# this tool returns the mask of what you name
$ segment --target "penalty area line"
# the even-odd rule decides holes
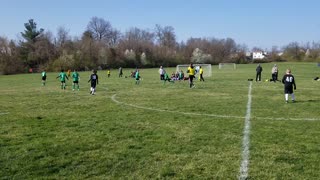
[[[156,108],[146,107],[130,104],[118,101],[116,98],[116,94],[115,94],[111,96],[111,100],[118,104],[120,104],[136,108],[148,110],[153,111],[163,112],[176,113],[185,115],[202,116],[214,117],[223,118],[227,118],[231,119],[235,118],[238,119],[242,119],[245,117],[235,116],[220,115],[212,114],[199,113],[187,112],[182,112],[178,111],[166,110]]]
[[[185,115],[200,116],[216,117],[221,118],[229,118],[229,119],[233,118],[238,119],[242,119],[246,117],[241,116],[231,116],[225,115],[209,114],[201,113],[185,112],[168,110],[160,109],[156,108],[146,107],[141,106],[127,103],[118,101],[116,98],[116,95],[118,94],[114,94],[110,97],[112,101],[118,104],[120,104],[131,107],[153,111],[163,112],[176,113]],[[320,119],[314,118],[285,118],[267,117],[250,116],[250,120],[252,118],[260,120],[264,120],[283,121],[320,121]],[[107,90],[109,89],[107,88],[101,88]]]

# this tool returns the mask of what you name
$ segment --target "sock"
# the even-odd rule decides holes
[[[63,85],[61,85],[61,89],[63,89]]]
[[[75,85],[73,83],[72,87],[73,91],[75,89]]]
[[[295,97],[293,92],[291,95],[292,99],[292,101],[295,101]]]
[[[77,85],[77,89],[79,90],[79,85]]]
[[[289,94],[285,94],[285,100],[288,101],[288,98]]]

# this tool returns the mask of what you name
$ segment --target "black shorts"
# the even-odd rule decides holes
[[[42,80],[46,81],[44,80],[46,80],[46,76],[42,76]]]
[[[91,87],[94,88],[96,88],[96,81],[92,81],[91,83]]]
[[[192,83],[194,76],[194,75],[189,75],[189,79]]]
[[[292,94],[293,92],[293,86],[288,86],[290,87],[285,87],[284,92],[286,94]]]
[[[65,83],[65,81],[61,81],[61,83]]]
[[[78,83],[78,81],[73,81],[73,83]]]

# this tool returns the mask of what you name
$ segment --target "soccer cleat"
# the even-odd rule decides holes
[[[295,103],[295,100],[292,100],[293,103]]]
[[[287,101],[284,103],[288,103],[288,101]]]

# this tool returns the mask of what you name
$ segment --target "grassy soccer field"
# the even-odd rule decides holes
[[[48,73],[47,86],[41,86],[41,73],[6,76],[0,76],[0,175],[1,179],[171,179],[237,179],[240,174],[240,167],[243,160],[243,140],[246,116],[250,107],[249,144],[244,145],[249,147],[248,168],[248,179],[316,179],[320,177],[320,148],[319,144],[320,134],[320,98],[319,94],[320,82],[312,80],[316,76],[320,76],[320,68],[314,63],[279,63],[279,79],[284,73],[286,68],[290,67],[296,79],[297,89],[295,93],[297,102],[285,104],[282,84],[264,81],[271,78],[271,69],[274,64],[263,64],[262,82],[248,82],[247,79],[255,77],[256,64],[238,65],[236,70],[220,70],[213,65],[213,75],[209,78],[205,78],[205,82],[195,81],[196,88],[189,89],[188,82],[163,83],[159,81],[158,69],[141,69],[142,82],[137,86],[133,78],[118,78],[117,70],[111,71],[111,77],[107,78],[106,71],[98,71],[100,81],[96,95],[89,95],[90,84],[87,83],[90,72],[80,72],[80,91],[71,91],[71,79],[67,83],[67,89],[61,91],[59,81],[55,79],[58,73]],[[131,69],[124,69],[124,75],[128,76]],[[176,68],[165,68],[170,74]],[[248,103],[250,86],[252,101]]]

